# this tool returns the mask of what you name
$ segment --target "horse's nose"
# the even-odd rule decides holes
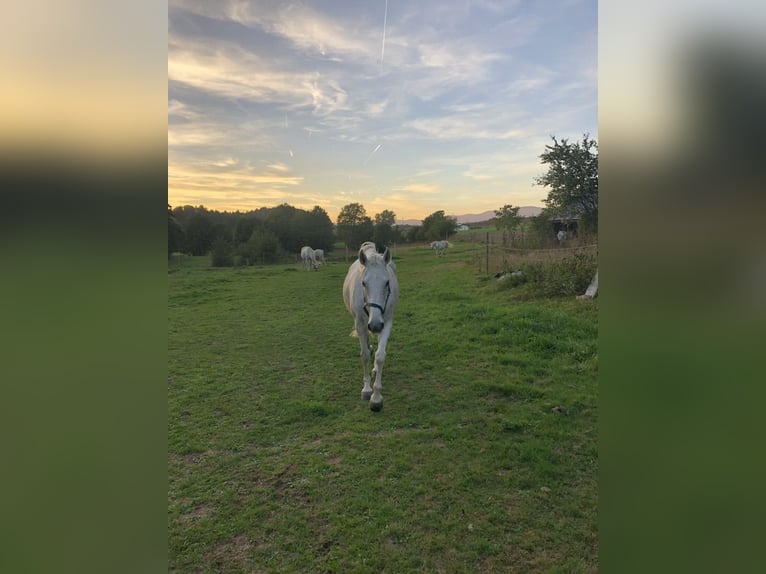
[[[372,321],[368,323],[368,330],[376,334],[381,332],[383,328],[384,324],[383,321],[377,322],[372,322]]]

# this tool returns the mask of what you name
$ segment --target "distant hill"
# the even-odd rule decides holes
[[[459,224],[468,223],[484,222],[494,218],[495,214],[494,210],[491,210],[476,214],[464,214],[455,216]],[[523,206],[519,208],[518,215],[522,217],[531,217],[539,215],[543,209],[536,206]],[[408,225],[417,226],[421,225],[422,221],[415,219],[408,220],[397,220],[397,225]]]

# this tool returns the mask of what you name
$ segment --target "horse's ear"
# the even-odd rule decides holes
[[[362,265],[366,265],[367,259],[367,257],[364,250],[360,249],[358,257],[359,260]]]
[[[384,254],[384,260],[386,264],[390,262],[391,260],[391,253],[388,247],[386,247],[383,256]]]

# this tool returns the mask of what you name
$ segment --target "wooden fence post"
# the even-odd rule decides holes
[[[486,232],[486,262],[485,271],[487,277],[489,274],[488,268],[489,266],[489,232]]]

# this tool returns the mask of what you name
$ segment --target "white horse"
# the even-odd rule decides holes
[[[303,269],[308,270],[312,265],[314,270],[318,270],[318,268],[314,250],[308,246],[303,246],[300,253],[302,264]]]
[[[361,350],[360,355],[363,367],[363,388],[361,392],[362,399],[369,400],[371,410],[380,411],[383,405],[382,388],[382,370],[386,355],[386,347],[392,329],[394,312],[399,296],[399,288],[395,264],[391,259],[390,249],[386,248],[383,254],[377,253],[374,242],[365,242],[360,248],[358,259],[352,263],[345,278],[343,288],[343,298],[346,307],[354,319],[354,329],[351,334],[359,339]],[[372,386],[369,364],[372,351],[370,343],[370,336],[377,336],[378,342],[374,357],[374,367],[372,371],[374,382]]]
[[[316,249],[315,251],[314,249],[314,254],[317,264],[322,263],[320,264],[326,265],[325,257],[324,252],[322,249]]]
[[[445,255],[446,249],[450,246],[449,242],[445,240],[435,241],[430,244],[430,248],[435,250],[437,256]]]

